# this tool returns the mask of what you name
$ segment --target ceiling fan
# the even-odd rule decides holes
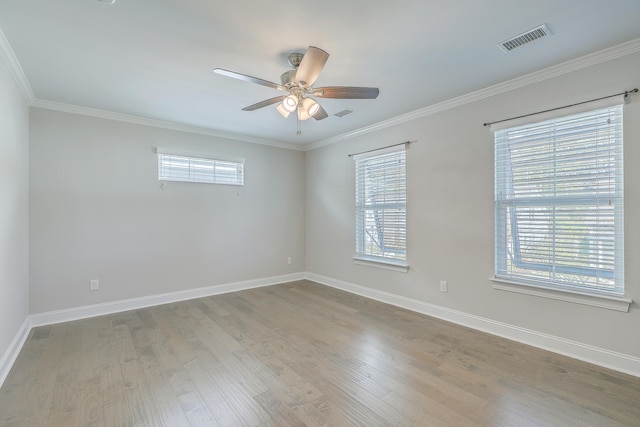
[[[314,88],[313,85],[320,74],[329,56],[326,51],[310,45],[305,53],[292,53],[288,56],[289,64],[294,68],[281,74],[281,84],[275,83],[247,75],[219,68],[212,70],[217,74],[273,88],[289,94],[277,96],[243,108],[242,111],[251,111],[278,103],[277,110],[286,118],[295,111],[297,115],[298,123],[312,117],[316,120],[321,120],[328,117],[327,113],[317,101],[311,97],[342,99],[376,99],[379,93],[379,88],[363,87],[337,86],[321,87]],[[298,126],[298,134],[302,133]]]

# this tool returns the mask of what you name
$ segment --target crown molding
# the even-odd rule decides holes
[[[378,123],[336,136],[312,143],[304,147],[304,151],[309,151],[356,137],[431,115],[507,92],[598,64],[629,55],[640,51],[640,37],[633,40],[587,55],[535,72],[528,74],[457,97],[416,110]]]
[[[239,134],[227,133],[210,129],[130,115],[57,102],[36,98],[19,62],[4,33],[0,27],[0,56],[5,64],[27,103],[31,107],[40,108],[124,122],[141,125],[211,136],[262,145],[293,150],[302,151],[303,147],[299,145],[282,142]]]
[[[222,132],[211,129],[148,118],[103,110],[46,100],[35,98],[30,107],[39,108],[105,119],[171,130],[210,136],[240,141],[250,143],[293,150],[302,151],[303,147],[299,145],[286,143],[268,139],[258,138],[246,135]]]
[[[5,63],[28,104],[33,107],[46,109],[147,126],[222,138],[299,151],[309,151],[421,118],[481,100],[591,66],[635,53],[640,51],[640,38],[636,39],[532,73],[413,111],[381,122],[309,144],[305,145],[294,144],[240,134],[228,133],[211,129],[96,109],[40,99],[36,98],[28,81],[9,43],[0,28],[0,56]]]
[[[34,99],[34,95],[31,87],[16,57],[14,52],[5,36],[1,28],[0,30],[0,56],[5,64],[27,103],[30,105]]]

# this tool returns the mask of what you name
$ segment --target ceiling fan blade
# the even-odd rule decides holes
[[[321,105],[318,104],[319,109],[318,110],[312,117],[316,120],[322,120],[328,117],[328,115]]]
[[[243,108],[241,109],[244,111],[252,111],[258,109],[277,103],[281,101],[286,97],[284,96],[279,96],[277,97],[271,98]]]
[[[282,91],[284,91],[284,87],[278,84],[268,81],[247,75],[219,68],[212,69],[214,73],[229,77],[236,79],[269,87]]]
[[[295,79],[301,87],[309,87],[313,85],[323,68],[329,56],[329,54],[323,50],[316,47],[310,46],[304,55],[297,70]]]
[[[324,98],[349,99],[375,99],[379,94],[379,88],[362,87],[332,86],[334,87],[324,87],[314,88],[311,93],[311,95]]]

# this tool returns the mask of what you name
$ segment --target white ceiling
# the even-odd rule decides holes
[[[227,133],[293,144],[307,144],[332,138],[428,106],[640,37],[640,0],[474,0],[440,1],[429,0],[365,1],[326,0],[315,2],[303,0],[118,0],[112,5],[96,0],[0,0],[0,25],[37,99],[153,119]],[[302,135],[297,137],[295,117],[284,119],[272,106],[246,113],[241,108],[280,94],[273,89],[214,74],[211,69],[220,67],[279,83],[279,75],[289,69],[286,57],[292,51],[303,51],[310,45],[321,47],[331,55],[315,86],[371,86],[381,88],[377,100],[350,100],[318,99],[330,116],[322,121],[310,120],[302,123]],[[546,22],[554,34],[505,54],[496,44]],[[356,112],[341,119],[332,115],[348,107]]]

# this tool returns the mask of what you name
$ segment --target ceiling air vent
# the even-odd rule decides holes
[[[508,52],[523,45],[552,34],[552,33],[545,23],[539,26],[519,35],[498,44],[499,47],[506,52]]]
[[[350,109],[346,109],[344,110],[343,110],[334,114],[335,116],[339,117],[343,117],[354,112],[355,111]]]

